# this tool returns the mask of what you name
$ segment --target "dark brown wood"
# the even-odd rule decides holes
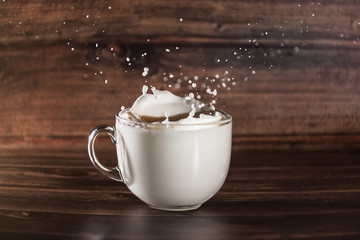
[[[125,185],[111,180],[102,175],[91,165],[85,153],[77,158],[70,157],[48,158],[36,157],[28,159],[0,157],[0,236],[4,239],[62,239],[66,238],[139,239],[155,238],[160,239],[196,239],[204,237],[208,239],[245,239],[355,239],[360,237],[359,225],[360,215],[360,165],[358,152],[349,153],[337,152],[332,153],[320,152],[309,153],[299,152],[274,152],[248,153],[234,149],[232,157],[232,163],[227,180],[220,192],[198,210],[184,213],[165,212],[150,209],[130,193]],[[110,160],[107,154],[100,156],[105,160]]]
[[[271,135],[360,134],[360,96],[358,71],[360,51],[353,49],[303,49],[297,52],[293,49],[276,49],[250,48],[246,51],[233,47],[216,47],[206,48],[184,47],[177,51],[166,53],[164,46],[133,45],[126,48],[128,54],[122,57],[112,56],[108,48],[92,48],[88,46],[76,46],[72,52],[67,45],[8,48],[2,49],[0,88],[2,103],[1,107],[0,137],[32,137],[37,136],[48,137],[57,136],[61,137],[86,136],[93,127],[100,123],[114,124],[114,116],[123,105],[129,107],[139,94],[144,83],[171,90],[180,95],[192,92],[200,94],[205,102],[209,102],[213,99],[200,84],[204,84],[218,90],[216,106],[232,114],[234,118],[234,136]],[[250,61],[237,59],[233,54],[234,50],[246,56],[255,56]],[[149,77],[142,77],[144,67],[150,67]],[[127,66],[127,57],[137,59],[132,66]],[[196,83],[198,87],[189,89],[188,79]],[[174,88],[179,78],[181,82],[181,89]],[[140,54],[147,51],[147,57],[142,59]],[[216,63],[213,59],[221,59],[221,63]],[[210,83],[211,79],[215,79],[215,83]],[[282,51],[279,56],[276,51]],[[274,52],[275,56],[269,57]],[[171,73],[175,78],[170,78]]]
[[[360,4],[355,0],[299,1],[234,1],[197,0],[169,1],[122,0],[46,1],[0,0],[0,239],[275,239],[360,239],[360,110],[360,38]],[[233,115],[233,145],[232,160],[228,178],[221,191],[196,211],[174,213],[150,209],[133,195],[124,185],[106,178],[91,165],[87,155],[87,136],[97,124],[114,124],[114,116],[122,106],[129,107],[140,93],[143,84],[153,85],[160,89],[169,89],[179,95],[194,93],[207,103],[216,100],[216,107]],[[115,148],[108,137],[100,136],[97,142],[96,153],[107,166],[116,166]],[[206,93],[206,86],[217,90],[216,97]]]
[[[54,1],[50,2],[17,0],[1,2],[0,22],[1,32],[7,34],[0,34],[0,43],[9,44],[28,42],[45,42],[64,41],[87,42],[103,42],[105,38],[110,41],[131,42],[135,41],[144,42],[149,39],[155,42],[207,42],[224,43],[224,41],[247,44],[255,40],[259,43],[291,45],[295,44],[335,46],[352,45],[359,46],[352,41],[358,41],[359,19],[358,13],[360,9],[357,1],[349,0],[305,1],[297,2],[280,0],[274,1],[245,1],[241,0],[221,1],[198,0],[168,1],[164,0],[148,1],[141,0],[129,1],[124,0],[96,1],[92,0],[78,1]]]
[[[54,1],[50,3],[35,1],[2,1],[0,12],[0,121],[0,136],[3,149],[11,149],[37,141],[52,146],[61,138],[86,137],[94,126],[101,123],[113,125],[115,113],[123,106],[129,107],[138,95],[144,83],[168,89],[180,95],[194,92],[206,102],[217,100],[216,106],[232,114],[234,119],[234,136],[260,142],[265,139],[292,144],[300,138],[327,136],[342,146],[356,147],[360,128],[360,98],[358,69],[360,61],[358,31],[360,26],[358,17],[359,7],[356,1],[304,1],[300,3],[284,1],[158,1]],[[218,91],[216,98],[208,94],[202,84]],[[148,76],[143,77],[144,68],[149,68]],[[180,80],[180,89],[175,88]]]

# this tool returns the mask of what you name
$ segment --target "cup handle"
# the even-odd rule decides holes
[[[93,130],[89,136],[88,141],[88,152],[90,159],[92,163],[95,167],[97,169],[106,176],[112,179],[117,181],[124,182],[122,174],[119,168],[120,167],[117,167],[109,168],[102,165],[96,157],[94,148],[96,137],[97,137],[99,133],[106,132],[109,136],[114,144],[116,144],[116,140],[113,134],[114,134],[115,130],[115,127],[111,127],[107,125],[100,125],[93,129]]]

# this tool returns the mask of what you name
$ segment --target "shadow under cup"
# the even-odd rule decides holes
[[[172,124],[144,123],[133,121],[123,117],[128,109],[117,114],[115,127],[102,125],[94,129],[89,138],[88,146],[90,159],[96,168],[108,177],[125,183],[131,192],[151,207],[156,209],[178,211],[196,209],[220,190],[226,178],[230,163],[232,128],[232,117],[225,112],[219,111],[223,117],[220,121],[200,124]],[[114,168],[108,168],[102,165],[96,157],[94,150],[95,137],[101,132],[107,132],[115,144],[118,158],[118,166]]]

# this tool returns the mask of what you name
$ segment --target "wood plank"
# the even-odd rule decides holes
[[[216,105],[234,116],[234,135],[250,148],[251,144],[267,141],[286,148],[292,148],[300,142],[304,148],[312,148],[310,144],[323,139],[322,147],[338,149],[345,146],[356,150],[360,126],[358,65],[360,61],[358,30],[360,25],[358,17],[359,7],[356,1],[321,1],[317,3],[306,1],[299,3],[283,1],[270,2],[258,1],[153,1],[87,1],[79,3],[71,1],[56,1],[45,3],[34,1],[2,1],[0,11],[0,94],[1,98],[0,133],[1,148],[15,154],[19,146],[34,147],[33,141],[56,148],[55,143],[64,142],[66,138],[84,138],[94,126],[100,123],[114,124],[114,114],[124,105],[128,107],[139,94],[141,86],[145,82],[160,88],[170,89],[181,96],[193,90],[205,101],[217,100]],[[215,98],[208,94],[202,85],[217,89],[218,94]],[[145,67],[150,68],[147,77],[142,76]],[[303,140],[309,137],[316,140]]]
[[[331,144],[326,141],[318,143],[292,143],[287,140],[282,144],[267,139],[263,140],[260,138],[258,142],[253,143],[249,142],[234,143],[232,148],[231,163],[231,167],[277,166],[277,165],[297,167],[312,166],[316,167],[325,166],[336,166],[340,164],[343,166],[357,166],[359,159],[359,148],[355,143],[342,140],[340,141],[353,146],[353,148],[346,147],[338,143]],[[86,138],[73,140],[66,138],[61,142],[51,139],[40,143],[36,137],[33,142],[27,143],[14,142],[6,146],[5,141],[0,144],[2,147],[0,153],[0,166],[9,167],[18,167],[16,166],[59,168],[80,169],[92,167],[87,153]],[[117,162],[116,150],[114,146],[108,138],[98,138],[95,148],[97,155],[102,162],[109,167],[116,166]],[[286,157],[291,154],[291,161]],[[250,162],[245,159],[252,159]],[[307,146],[312,144],[312,147]]]
[[[265,136],[233,136],[233,140],[232,149],[233,159],[237,159],[240,156],[246,156],[255,154],[263,158],[267,158],[271,157],[271,162],[280,160],[278,152],[284,152],[293,153],[295,159],[297,155],[310,154],[319,154],[324,156],[326,152],[331,152],[327,156],[332,159],[330,154],[342,154],[346,151],[349,158],[353,160],[357,159],[360,145],[360,135],[350,134],[352,135],[337,135],[319,136],[313,135],[307,136],[299,135],[283,136],[285,135]],[[90,163],[83,159],[88,159],[87,146],[88,137],[36,137],[6,137],[0,138],[0,156],[2,164],[12,163],[15,161],[19,164],[24,164],[29,163],[29,159],[36,159],[37,163],[41,158],[43,162],[38,165],[48,165],[47,159],[51,158],[56,165],[62,165],[64,160],[68,160],[72,164],[76,163],[78,167]],[[97,139],[95,146],[96,152],[100,159],[110,166],[116,166],[116,152],[115,147],[107,135],[100,135]],[[320,164],[318,160],[314,161],[311,157],[305,164]],[[283,158],[282,161],[288,161]],[[62,161],[57,160],[62,159]]]
[[[360,98],[358,68],[360,56],[360,51],[353,49],[305,49],[297,50],[285,48],[275,49],[252,48],[239,50],[239,47],[183,47],[176,51],[175,47],[167,54],[165,46],[130,45],[125,48],[126,54],[122,56],[113,56],[111,49],[113,45],[98,47],[78,44],[72,52],[66,44],[42,46],[13,48],[9,47],[1,49],[0,74],[1,110],[0,137],[20,137],[25,139],[35,137],[86,137],[93,127],[101,123],[114,124],[114,114],[124,105],[129,107],[139,94],[141,86],[145,83],[170,90],[180,95],[191,92],[201,95],[205,103],[217,99],[216,106],[232,114],[234,119],[233,135],[238,136],[248,136],[337,135],[360,134]],[[216,97],[206,93],[206,89],[202,84],[219,91]],[[251,56],[251,61],[239,59],[233,53]],[[149,76],[142,77],[144,67],[150,67]],[[188,80],[196,83],[197,87],[193,88]],[[181,89],[174,87],[179,80]],[[147,57],[141,58],[141,54],[148,53]],[[127,58],[132,59],[130,67]],[[43,56],[52,56],[50,60]]]
[[[232,202],[241,199],[240,192],[245,194],[254,192],[269,193],[274,192],[278,194],[282,193],[292,195],[293,191],[299,191],[294,195],[304,193],[304,194],[318,191],[326,193],[332,190],[335,194],[352,190],[351,182],[355,183],[360,181],[359,171],[359,167],[354,166],[344,167],[298,167],[263,167],[262,169],[245,167],[241,169],[234,167],[231,169],[227,180],[227,186],[223,187],[224,194],[234,191],[238,192],[238,196],[233,195]],[[35,189],[41,192],[43,197],[47,195],[57,194],[61,190],[65,190],[61,193],[78,194],[75,189],[79,192],[85,192],[91,189],[102,192],[104,191],[114,193],[118,191],[121,193],[126,191],[122,184],[111,182],[99,173],[91,166],[84,168],[75,167],[71,168],[64,168],[58,167],[54,168],[44,167],[15,167],[3,166],[0,171],[2,191],[3,196],[8,195],[7,190],[12,193],[17,190],[19,197],[24,196]],[[287,186],[286,191],[281,190],[284,184]],[[353,189],[355,193],[360,193],[360,189]],[[76,181],[78,186],[70,185]],[[21,178],[21,182],[16,181]],[[103,186],[108,186],[105,190]],[[242,183],[240,187],[238,182]],[[23,189],[21,191],[16,189]]]
[[[323,204],[327,203],[332,206],[334,200],[348,202],[346,206],[354,210],[358,204],[356,200],[360,195],[359,185],[360,177],[358,153],[296,153],[292,152],[262,153],[246,153],[239,151],[233,151],[231,167],[226,181],[220,192],[211,199],[210,203],[225,204],[232,203],[278,201],[304,202],[313,201]],[[0,189],[2,193],[0,197],[0,205],[2,209],[24,211],[40,211],[77,214],[84,214],[92,208],[92,212],[100,214],[110,213],[112,208],[133,202],[138,204],[142,204],[134,195],[129,192],[125,185],[109,179],[95,169],[87,158],[78,159],[70,157],[64,157],[54,158],[50,156],[42,158],[28,158],[27,159],[0,157]],[[102,158],[109,162],[113,159]],[[31,207],[27,204],[31,200]]]
[[[348,0],[340,1],[314,1],[291,2],[282,0],[272,1],[221,1],[197,0],[170,1],[158,0],[149,2],[141,0],[129,1],[98,1],[88,0],[79,2],[69,1],[55,1],[49,2],[17,0],[19,1],[1,1],[0,20],[0,44],[18,44],[58,42],[70,41],[81,42],[103,42],[104,40],[120,42],[147,42],[148,40],[156,42],[203,42],[222,43],[226,42],[247,44],[254,41],[259,44],[294,45],[330,46],[335,48],[339,46],[354,46],[359,47],[359,38],[357,33],[360,26],[358,13],[360,9],[357,1]]]
[[[149,217],[145,216],[134,216],[134,213],[153,213],[153,210],[146,209],[135,206],[128,206],[133,213],[133,215],[115,216],[109,216],[49,214],[29,212],[4,212],[1,217],[1,221],[5,223],[1,227],[1,236],[10,237],[15,240],[25,236],[31,239],[61,239],[68,238],[87,239],[97,237],[109,239],[133,239],[146,239],[150,236],[154,236],[158,239],[197,239],[204,236],[208,239],[237,239],[241,235],[243,239],[281,239],[285,236],[290,239],[355,239],[360,235],[355,221],[359,219],[358,215],[353,215],[349,213],[338,213],[318,215],[314,214],[304,215],[268,215],[268,210],[257,216],[249,216],[245,214],[237,217],[227,216],[202,216],[201,212],[197,214],[191,214],[181,213],[174,216],[162,215]],[[229,206],[234,212],[240,212],[243,208],[239,206]],[[212,212],[217,208],[214,206],[203,211]],[[287,211],[288,206],[282,208]],[[16,230],[14,226],[19,226]],[[255,209],[256,205],[251,206]]]
[[[196,211],[174,213],[152,210],[133,196],[124,185],[108,179],[89,166],[80,167],[77,159],[63,157],[56,161],[52,158],[31,158],[26,161],[15,158],[8,162],[5,157],[0,159],[0,237],[6,239],[54,239],[75,238],[79,239],[106,238],[144,239],[154,235],[159,239],[197,239],[201,237],[220,239],[258,239],[295,239],[357,239],[360,235],[358,225],[360,218],[360,206],[358,202],[360,195],[360,176],[358,155],[347,153],[306,153],[296,154],[285,152],[274,154],[250,154],[236,153],[232,156],[237,159],[231,167],[228,178],[221,191]]]
[[[160,239],[198,239],[202,237],[209,239],[238,239],[240,235],[242,239],[281,239],[285,236],[289,239],[355,239],[359,237],[359,232],[355,223],[360,218],[349,213],[340,214],[296,216],[268,216],[266,212],[260,216],[221,217],[223,216],[198,217],[188,214],[179,214],[175,216],[159,216],[155,217],[137,216],[99,216],[48,214],[25,212],[8,212],[1,216],[1,221],[5,223],[1,227],[1,236],[16,239],[21,239],[25,236],[29,239],[62,239],[66,238],[87,239],[92,238],[121,239],[146,239],[150,236]],[[129,206],[135,212],[141,212],[152,211]],[[240,212],[238,206],[232,206],[233,211]],[[207,211],[214,211],[210,207]],[[18,225],[18,229],[13,228]]]

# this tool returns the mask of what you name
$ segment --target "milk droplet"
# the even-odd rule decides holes
[[[156,99],[157,95],[158,97],[158,92],[156,88],[153,86],[152,85],[151,90],[153,93]]]
[[[146,94],[148,90],[148,86],[147,85],[143,85],[142,92],[143,96],[144,95]]]
[[[189,119],[193,118],[196,112],[196,108],[194,104],[192,104],[191,107],[192,109],[187,118]]]
[[[148,75],[149,68],[148,67],[144,67],[144,72],[143,70],[142,76],[144,76],[144,77]]]
[[[194,94],[193,93],[189,93],[189,94],[187,97],[186,95],[184,99],[187,101],[194,99]]]
[[[169,122],[169,118],[170,114],[167,112],[165,112],[165,118],[167,118],[163,121],[161,122],[164,124],[168,124]]]

